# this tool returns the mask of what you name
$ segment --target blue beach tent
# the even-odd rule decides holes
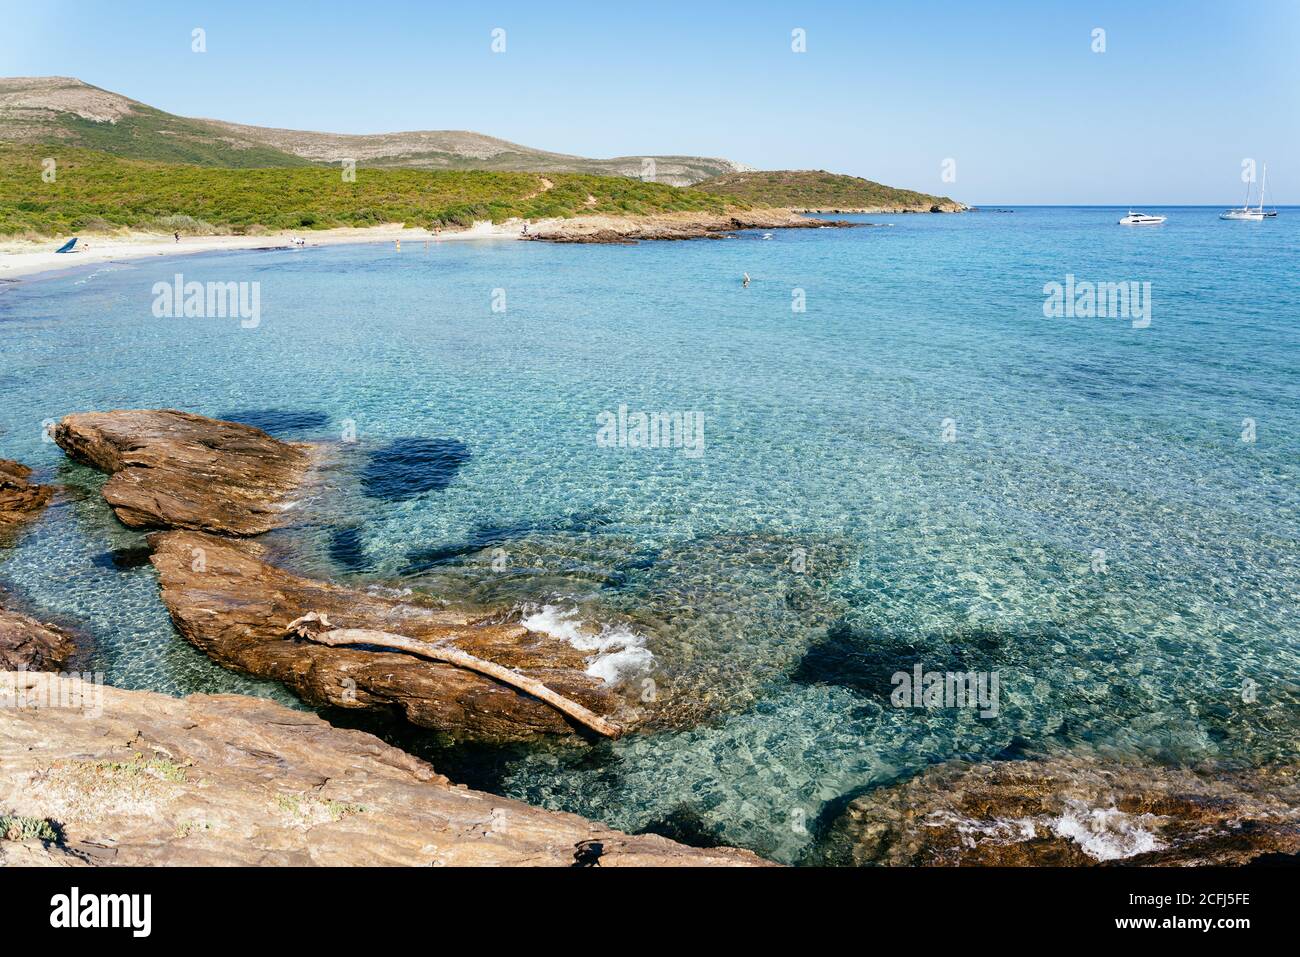
[[[67,253],[72,252],[78,240],[78,237],[74,237],[57,250],[55,251],[58,253]]]

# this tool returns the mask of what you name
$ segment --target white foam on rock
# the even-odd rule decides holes
[[[1051,823],[1056,835],[1075,841],[1085,853],[1099,861],[1122,859],[1159,849],[1163,846],[1151,828],[1158,819],[1149,813],[1135,816],[1114,808],[1091,808],[1082,801],[1070,801],[1062,815]]]
[[[579,651],[588,652],[586,673],[609,684],[616,684],[636,674],[650,670],[655,658],[645,646],[645,638],[624,625],[602,625],[594,629],[582,620],[577,609],[565,609],[549,604],[523,618],[521,623],[526,627],[567,641]]]

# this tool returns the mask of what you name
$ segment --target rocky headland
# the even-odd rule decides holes
[[[561,243],[627,244],[645,240],[723,239],[740,230],[802,228],[823,228],[854,227],[857,223],[811,219],[786,209],[756,209],[747,211],[722,214],[690,212],[657,214],[648,216],[581,216],[568,219],[548,220],[529,228],[523,239]]]

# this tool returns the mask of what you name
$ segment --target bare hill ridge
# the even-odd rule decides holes
[[[566,172],[641,177],[645,156],[594,159],[540,150],[471,131],[417,131],[357,135],[258,127],[210,119],[181,117],[69,77],[0,77],[0,141],[27,143],[58,143],[105,151],[121,157],[239,168],[330,164],[353,158],[362,166],[425,169],[476,169],[533,172]],[[652,156],[655,182],[681,186],[749,168],[725,159],[685,156]]]

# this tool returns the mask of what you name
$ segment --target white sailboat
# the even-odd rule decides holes
[[[1245,202],[1240,209],[1234,208],[1223,212],[1220,216],[1220,220],[1251,221],[1262,221],[1265,217],[1263,206],[1264,185],[1266,184],[1267,168],[1265,163],[1263,170],[1263,180],[1261,184],[1259,206],[1257,210],[1249,207],[1250,189],[1250,184],[1248,180]]]

